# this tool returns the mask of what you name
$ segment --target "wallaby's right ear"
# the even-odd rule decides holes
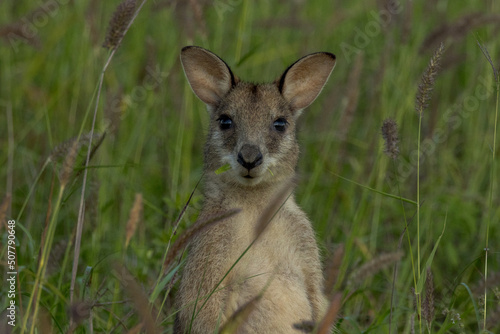
[[[238,79],[234,76],[229,67],[225,62],[216,55],[209,51],[199,47],[193,46],[187,46],[182,49],[180,58],[185,74],[192,89],[197,96],[201,100],[211,108],[216,107],[222,99],[237,82]]]

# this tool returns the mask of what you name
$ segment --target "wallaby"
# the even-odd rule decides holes
[[[326,311],[327,301],[323,292],[323,278],[318,248],[310,221],[296,203],[292,195],[283,198],[283,202],[265,230],[244,256],[237,260],[254,240],[260,215],[284,185],[294,180],[299,150],[296,138],[296,124],[301,111],[314,101],[327,81],[335,65],[335,55],[326,52],[314,53],[300,59],[289,67],[278,80],[269,84],[256,84],[240,81],[222,59],[201,47],[189,46],[182,49],[181,60],[186,77],[194,93],[207,105],[210,117],[204,155],[204,201],[199,220],[219,215],[231,209],[240,208],[241,212],[208,228],[193,238],[176,299],[177,315],[175,326],[175,333],[212,333],[223,326],[239,310],[252,300],[255,304],[236,333],[301,333],[294,325],[307,321],[319,322]],[[216,170],[228,164],[231,169],[216,175]]]

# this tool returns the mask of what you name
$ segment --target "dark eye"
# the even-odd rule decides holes
[[[219,123],[220,129],[223,130],[227,130],[233,127],[233,122],[231,118],[229,116],[225,115],[221,115],[217,120]]]
[[[273,125],[276,131],[283,132],[284,132],[288,123],[285,118],[278,118],[278,119],[274,121]]]

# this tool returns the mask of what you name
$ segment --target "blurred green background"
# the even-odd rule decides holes
[[[197,189],[174,236],[174,223],[202,174],[202,150],[209,117],[186,83],[178,57],[181,47],[194,44],[210,49],[226,61],[238,77],[257,82],[273,81],[296,59],[311,52],[328,51],[337,55],[337,66],[318,100],[303,113],[298,135],[301,148],[297,202],[307,212],[316,229],[326,268],[338,266],[339,274],[326,274],[344,295],[338,326],[343,333],[408,333],[419,330],[411,289],[415,282],[407,235],[398,247],[407,219],[414,258],[417,251],[416,207],[337,177],[342,177],[371,188],[415,201],[417,195],[418,117],[415,100],[422,74],[440,41],[446,46],[429,106],[423,113],[421,133],[420,184],[420,247],[423,267],[447,222],[432,263],[434,315],[428,325],[422,321],[422,333],[479,333],[483,328],[485,253],[487,230],[489,239],[486,329],[493,333],[500,332],[500,258],[498,251],[500,236],[500,163],[492,164],[492,156],[499,156],[499,139],[494,137],[497,94],[493,70],[477,43],[485,45],[496,68],[500,67],[500,4],[493,1],[346,1],[148,0],[137,16],[106,71],[97,112],[96,133],[107,134],[90,161],[85,196],[85,214],[76,290],[77,300],[91,306],[89,313],[77,320],[76,333],[126,332],[141,322],[132,302],[109,267],[117,261],[126,266],[148,296],[159,275],[167,244],[194,223],[203,199]],[[2,280],[6,278],[7,238],[5,219],[16,219],[17,259],[19,268],[18,331],[34,288],[44,230],[53,215],[63,164],[73,139],[90,132],[97,82],[110,51],[102,47],[109,21],[120,1],[19,0],[0,2],[0,195],[5,198],[0,217]],[[73,307],[68,299],[83,172],[86,145],[80,150],[71,178],[63,194],[44,287],[39,302],[44,315],[36,321],[39,332],[51,327],[54,333],[67,333]],[[399,126],[400,156],[393,161],[383,153],[382,121],[390,116]],[[153,302],[160,311],[158,319],[164,333],[172,333],[174,287]],[[127,224],[136,194],[142,194],[143,207],[137,229],[126,246]],[[4,288],[0,293],[0,309],[7,307],[8,299]],[[394,259],[402,254],[394,281]],[[91,282],[85,275],[85,267],[92,267]],[[394,313],[389,321],[392,296]]]

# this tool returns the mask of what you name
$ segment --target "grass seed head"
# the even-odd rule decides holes
[[[479,41],[476,41],[482,52],[485,57],[490,64],[491,65],[494,76],[495,82],[500,82],[499,79],[499,71],[498,67],[495,66],[487,49],[485,45],[480,43]]]
[[[147,334],[155,334],[160,332],[157,327],[153,313],[156,311],[149,302],[148,297],[141,286],[137,282],[135,277],[125,267],[117,263],[113,266],[115,276],[120,282],[135,308],[138,315],[144,327],[144,332]]]
[[[416,103],[415,107],[420,117],[422,117],[422,113],[428,106],[432,93],[435,83],[435,79],[439,70],[441,57],[444,51],[444,45],[445,44],[441,43],[432,56],[429,63],[427,68],[422,76],[421,82],[419,85],[418,92],[416,98]]]
[[[72,320],[77,324],[78,324],[86,320],[90,317],[91,306],[89,302],[83,301],[77,301],[69,307],[69,312]]]
[[[72,149],[76,141],[79,148],[83,145],[88,145],[90,138],[90,133],[86,133],[81,135],[80,137],[73,137],[57,145],[51,152],[49,157],[50,161],[56,161],[62,158],[67,156]],[[104,138],[105,133],[101,134],[95,133],[93,135],[93,139],[96,143],[94,149],[96,149],[101,143]]]
[[[384,151],[387,155],[393,159],[397,159],[400,152],[399,149],[399,145],[398,130],[397,123],[393,119],[387,118],[389,119],[384,120],[382,127],[382,136],[385,142],[385,147]]]
[[[129,219],[126,226],[126,237],[125,248],[127,248],[131,239],[135,233],[138,224],[139,224],[143,208],[143,199],[141,193],[137,193],[135,196],[135,200],[132,208],[130,212]]]
[[[125,0],[119,4],[112,17],[109,24],[103,47],[110,49],[114,49],[118,47],[123,36],[134,15],[136,8],[136,0]]]
[[[80,146],[78,141],[74,141],[71,146],[68,152],[64,161],[61,173],[61,178],[60,176],[61,184],[62,186],[66,186],[69,181],[71,175],[73,171],[73,170]]]
[[[433,277],[432,273],[429,268],[427,271],[427,278],[425,282],[425,289],[426,293],[425,298],[422,305],[422,313],[423,317],[426,321],[429,329],[431,328],[431,325],[434,318],[435,313],[434,300],[434,290]]]

